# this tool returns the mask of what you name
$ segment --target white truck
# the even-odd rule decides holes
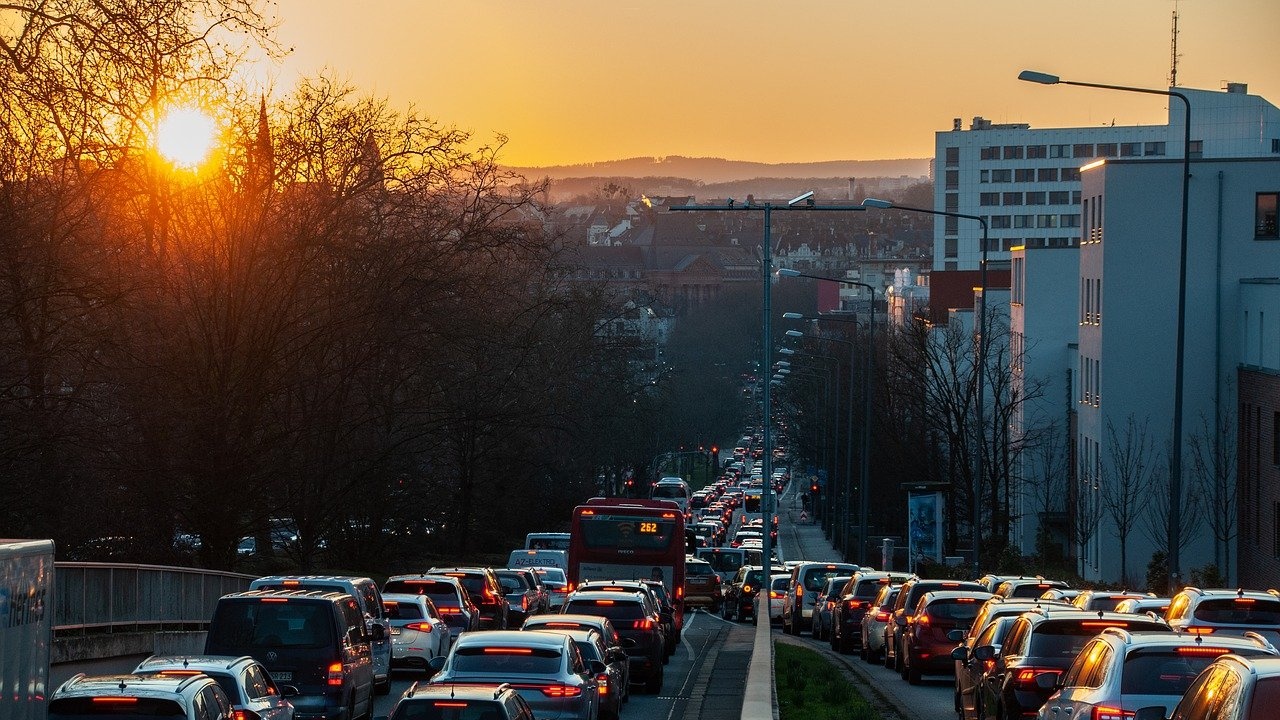
[[[22,540],[0,539],[0,716],[8,720],[45,720],[47,699],[53,688],[48,687],[53,636],[54,558],[54,544],[52,540]]]

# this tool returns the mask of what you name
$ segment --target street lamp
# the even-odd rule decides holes
[[[985,218],[975,215],[898,205],[888,200],[865,198],[862,205],[880,209],[894,208],[905,211],[962,219],[975,220],[981,224],[982,235],[980,251],[980,289],[981,298],[978,331],[978,342],[975,354],[976,389],[976,415],[979,444],[974,461],[973,507],[972,518],[973,569],[976,577],[980,570],[981,513],[980,500],[983,476],[985,472],[984,455],[986,448],[984,384],[987,336],[988,294],[987,260],[988,246],[988,225]]]
[[[1168,570],[1171,592],[1179,591],[1181,528],[1181,472],[1185,335],[1186,291],[1186,275],[1188,244],[1188,217],[1191,139],[1191,106],[1187,96],[1174,90],[1162,90],[1115,85],[1062,80],[1056,75],[1024,69],[1018,76],[1019,80],[1048,85],[1056,84],[1166,96],[1180,99],[1184,106],[1184,139],[1182,165],[1183,170],[1181,204],[1178,298],[1174,381],[1172,443],[1169,465],[1169,509],[1167,529],[1168,539]]]
[[[788,268],[779,269],[779,275],[787,277],[799,277],[845,283],[859,286],[868,290],[871,295],[868,316],[868,346],[866,354],[867,361],[863,381],[863,407],[860,468],[859,522],[861,529],[861,542],[858,556],[860,564],[866,564],[868,525],[868,512],[870,485],[870,450],[872,435],[872,398],[875,346],[875,288],[870,284],[846,279],[830,278],[807,274]],[[784,318],[796,319],[805,317],[797,313],[784,313]],[[821,316],[817,318],[845,322],[851,321],[831,316]],[[853,388],[850,384],[850,396]]]

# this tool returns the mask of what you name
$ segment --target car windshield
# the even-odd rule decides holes
[[[455,673],[494,673],[512,675],[549,675],[559,672],[562,657],[558,650],[550,648],[474,646],[457,648],[454,652],[451,669]]]
[[[389,720],[503,720],[507,715],[498,701],[478,700],[461,700],[449,698],[430,700],[411,700],[399,702]]]
[[[49,704],[47,717],[51,720],[94,720],[106,717],[116,720],[148,720],[156,718],[186,718],[187,714],[179,703],[173,700],[158,698],[131,697],[118,703],[102,702],[94,702],[95,698],[90,697],[57,698]]]

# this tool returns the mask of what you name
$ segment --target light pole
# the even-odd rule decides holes
[[[882,209],[894,208],[906,211],[962,219],[974,220],[980,223],[982,232],[980,252],[980,289],[981,298],[978,322],[978,342],[975,352],[976,394],[976,420],[979,445],[975,454],[974,466],[972,526],[973,568],[975,578],[980,574],[981,507],[980,500],[985,469],[984,456],[986,449],[985,414],[985,365],[987,340],[988,290],[987,264],[988,242],[988,225],[986,219],[980,216],[899,205],[883,199],[868,198],[863,201],[864,206]]]
[[[858,556],[860,564],[866,564],[867,558],[868,512],[870,485],[870,452],[872,437],[872,397],[874,369],[875,343],[875,288],[869,284],[846,279],[830,278],[802,273],[792,269],[780,269],[778,273],[782,276],[825,280],[855,285],[867,289],[871,295],[868,313],[868,344],[863,382],[862,429],[860,467],[859,523],[861,528],[861,542]],[[838,318],[826,317],[825,319],[839,320]]]
[[[1182,166],[1183,170],[1181,204],[1179,266],[1172,430],[1173,439],[1169,464],[1169,509],[1167,529],[1169,546],[1167,567],[1171,592],[1180,591],[1181,497],[1182,431],[1185,337],[1186,290],[1186,274],[1188,247],[1188,217],[1191,139],[1191,106],[1187,96],[1174,90],[1163,90],[1063,80],[1052,74],[1028,70],[1023,70],[1018,76],[1019,80],[1050,85],[1056,84],[1166,96],[1180,99],[1184,106],[1184,137]]]
[[[767,479],[772,477],[771,383],[765,377],[772,365],[771,295],[772,255],[771,222],[774,207],[770,202],[760,206],[749,203],[742,205],[730,201],[723,205],[688,205],[670,207],[669,211],[700,212],[710,211],[725,212],[762,212],[764,224],[761,253],[762,287],[763,298],[762,303],[761,382],[763,427],[762,434],[763,456],[763,476]],[[833,211],[861,211],[866,209],[859,206],[816,206],[814,191],[807,191],[776,210]],[[771,587],[770,572],[772,564],[771,555],[773,548],[771,533],[765,531],[762,544],[762,589]],[[762,497],[762,509],[768,527],[776,510],[772,483],[766,481]]]
[[[823,374],[823,413],[830,407],[831,419],[825,425],[821,441],[821,467],[828,473],[828,477],[833,477],[837,474],[835,468],[836,456],[835,447],[838,434],[839,422],[838,405],[832,402],[830,376]],[[835,377],[835,396],[839,398],[840,388],[839,358],[827,355],[800,351],[782,345],[778,350],[780,354],[790,357],[804,357],[833,363],[830,369],[834,371],[830,375]],[[813,509],[816,516],[817,508],[814,504]],[[828,462],[828,452],[830,452],[830,462]]]

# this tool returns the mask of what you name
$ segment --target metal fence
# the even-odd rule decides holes
[[[56,562],[55,567],[55,595],[54,602],[55,632],[63,635],[80,633],[170,627],[203,627],[209,622],[218,599],[225,594],[245,590],[256,576],[190,568],[151,565],[84,562]]]

